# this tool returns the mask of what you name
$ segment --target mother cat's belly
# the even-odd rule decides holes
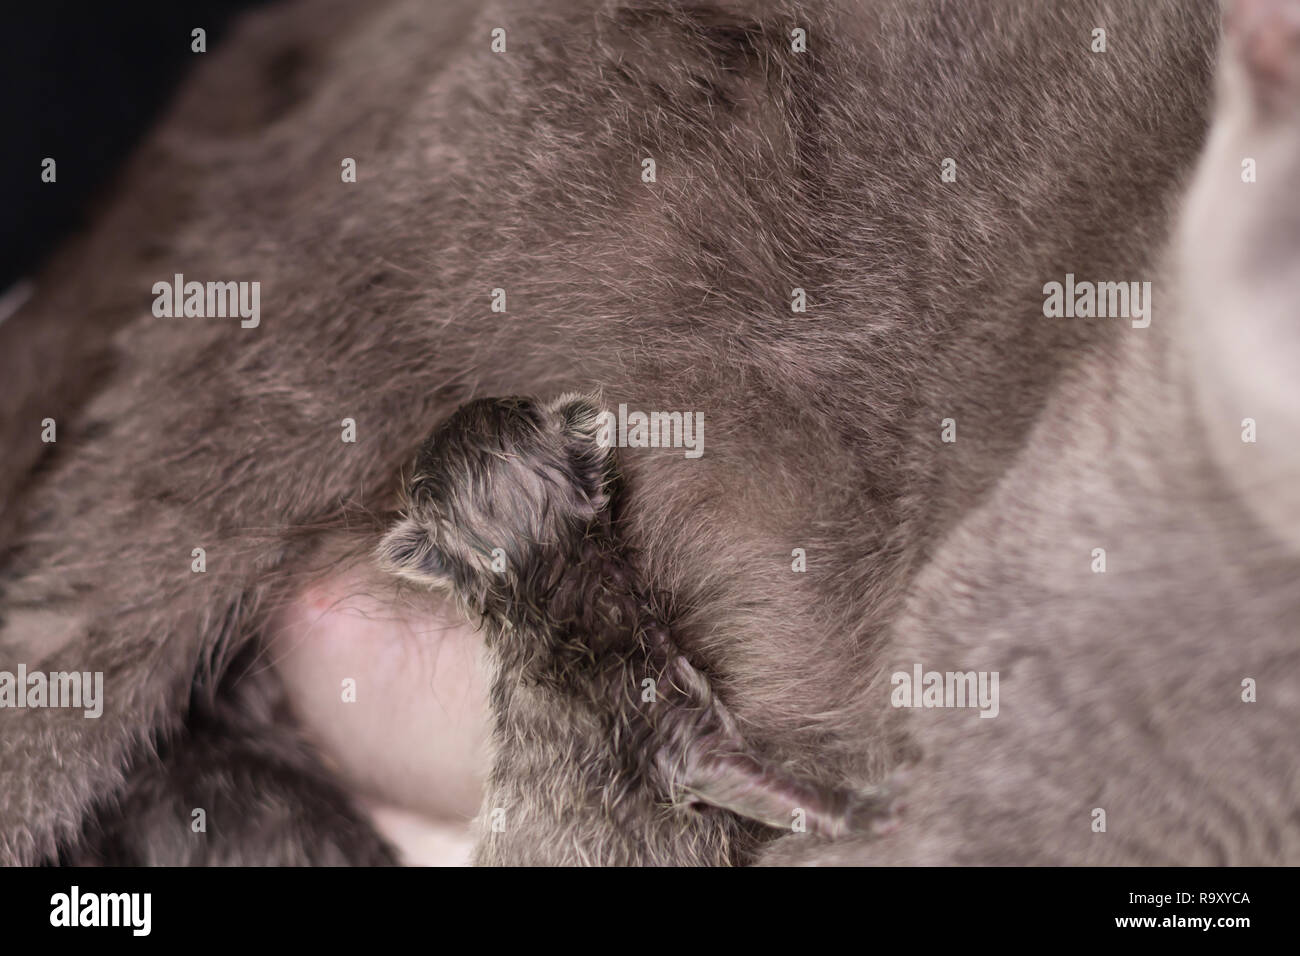
[[[270,647],[295,712],[334,770],[362,799],[377,827],[400,851],[405,862],[416,864],[467,863],[471,845],[469,822],[477,812],[488,763],[489,716],[482,639],[450,605],[436,598],[396,601],[390,584],[348,571],[310,585],[271,620]]]

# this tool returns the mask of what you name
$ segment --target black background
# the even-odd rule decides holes
[[[543,873],[533,870],[40,869],[0,871],[0,922],[3,944],[26,943],[49,953],[153,943],[172,952],[242,943],[259,949],[283,939],[297,952],[340,952],[355,944],[365,953],[389,947],[425,951],[670,953],[702,951],[720,942],[725,953],[947,954],[1006,951],[1005,943],[1044,943],[1048,953],[1101,937],[1135,951],[1253,951],[1267,940],[1292,939],[1294,870],[1212,868],[856,869],[581,870]],[[75,883],[81,892],[151,892],[151,934],[135,938],[129,928],[51,928],[52,894],[67,893]],[[1250,917],[1251,927],[1171,928],[1115,927],[1116,916]],[[1151,906],[1129,904],[1130,893],[1179,892],[1247,892],[1250,903]]]
[[[0,294],[14,281],[36,270],[41,260],[63,237],[84,224],[99,194],[111,186],[113,174],[168,101],[186,71],[200,56],[209,55],[226,32],[233,15],[259,0],[39,0],[24,4],[6,3],[0,16]],[[191,29],[202,27],[207,31],[207,55],[191,52]],[[53,157],[57,163],[57,183],[43,183],[40,179],[42,158]]]

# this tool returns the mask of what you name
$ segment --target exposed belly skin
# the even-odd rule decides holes
[[[270,651],[300,722],[344,780],[361,796],[379,830],[397,846],[405,862],[416,864],[458,864],[469,862],[469,822],[477,812],[488,763],[488,713],[481,638],[452,607],[431,596],[418,607],[393,599],[387,588],[354,571],[341,573],[311,585],[277,615],[269,632]],[[355,695],[344,687],[348,680],[355,681]]]

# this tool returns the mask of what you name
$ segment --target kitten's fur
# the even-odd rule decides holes
[[[1258,445],[1232,445],[1261,371],[1201,345],[1188,266],[1215,228],[1212,215],[1171,247],[1172,224],[1206,133],[1218,15],[1214,4],[1161,0],[1092,3],[954,0],[823,3],[517,2],[474,15],[471,2],[431,15],[423,2],[264,11],[204,65],[94,233],[49,270],[36,299],[0,335],[41,328],[46,369],[99,358],[104,378],[61,424],[58,446],[38,447],[41,410],[72,391],[15,381],[6,435],[6,561],[0,583],[0,662],[105,672],[105,715],[95,722],[56,711],[0,711],[0,860],[32,862],[82,850],[104,858],[288,862],[389,857],[292,731],[255,707],[228,713],[230,662],[259,642],[268,613],[321,564],[326,539],[369,555],[398,501],[399,472],[426,435],[471,396],[601,390],[609,405],[704,411],[710,444],[697,462],[654,450],[625,456],[628,538],[655,589],[673,596],[675,639],[714,675],[714,688],[757,753],[785,772],[824,787],[869,788],[904,760],[919,759],[904,826],[870,841],[784,835],[764,852],[776,862],[1298,862],[1296,523],[1253,502],[1295,472],[1295,412],[1273,412]],[[1269,242],[1271,294],[1294,303],[1297,207],[1275,164],[1297,162],[1296,96],[1253,101],[1266,58],[1245,48],[1236,93],[1223,99],[1221,167],[1267,142],[1276,167],[1253,188],[1208,171],[1196,187],[1205,207],[1231,209],[1234,243]],[[934,669],[1002,672],[1002,715],[890,708],[888,674],[917,662]],[[1041,286],[1064,275],[1156,281],[1153,324],[1044,318]],[[151,318],[149,287],[178,271],[190,278],[262,281],[262,324]],[[175,812],[197,786],[248,825],[179,842]],[[1211,256],[1239,327],[1252,328],[1255,262]],[[1295,377],[1295,329],[1269,322],[1268,379]],[[66,317],[80,313],[118,334],[109,350]],[[258,82],[292,50],[296,82]],[[284,801],[321,808],[281,829]],[[358,158],[358,183],[338,182],[343,156]],[[493,26],[508,28],[508,53],[488,51]],[[1259,703],[1240,702],[1242,678],[1259,679]],[[356,446],[338,441],[343,417],[359,423]],[[208,573],[190,573],[190,550],[207,548]],[[491,289],[508,290],[509,312],[489,312]],[[809,312],[789,311],[793,287],[808,289]],[[1102,25],[1110,51],[1090,53],[1091,28]],[[1094,547],[1107,548],[1108,573],[1088,570]],[[808,30],[808,52],[790,52],[794,26]],[[940,182],[943,158],[958,160],[958,182]],[[807,549],[807,573],[791,572],[791,549]],[[939,442],[942,419],[957,421],[958,442]],[[645,156],[658,161],[657,183],[640,181]],[[1267,25],[1282,0],[1253,0]],[[1107,833],[1089,827],[1096,807],[1109,812]]]

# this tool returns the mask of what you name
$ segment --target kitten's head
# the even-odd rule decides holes
[[[519,602],[542,602],[570,564],[593,521],[607,509],[612,462],[609,450],[597,441],[598,409],[591,399],[569,395],[545,404],[518,397],[476,400],[462,406],[426,440],[416,458],[414,473],[406,491],[405,514],[385,536],[377,554],[386,570],[425,585],[449,589],[479,615],[512,618],[511,608]]]

